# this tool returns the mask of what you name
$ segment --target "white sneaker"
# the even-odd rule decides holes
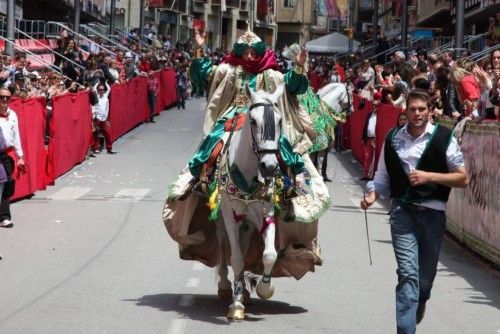
[[[6,219],[0,223],[0,227],[4,227],[8,228],[13,227],[13,223],[10,220]]]

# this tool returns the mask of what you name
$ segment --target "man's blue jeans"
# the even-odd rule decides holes
[[[396,287],[396,305],[397,333],[416,333],[416,313],[419,302],[428,301],[436,272],[439,254],[442,241],[446,226],[445,212],[403,203],[393,200],[390,219],[392,242],[397,263],[398,283]]]

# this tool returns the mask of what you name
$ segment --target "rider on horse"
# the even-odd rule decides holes
[[[282,256],[273,270],[273,276],[293,276],[298,279],[308,271],[314,271],[314,265],[322,263],[316,238],[317,234],[317,219],[329,208],[331,201],[328,190],[307,155],[315,135],[314,126],[309,115],[303,108],[297,99],[297,95],[305,93],[308,89],[307,70],[307,53],[303,48],[296,56],[295,61],[296,67],[285,74],[281,73],[273,51],[267,50],[260,38],[248,29],[238,40],[229,56],[224,58],[219,66],[213,65],[209,57],[203,57],[203,48],[204,38],[196,29],[196,44],[195,57],[190,67],[191,80],[198,85],[207,87],[209,94],[203,129],[205,138],[189,163],[179,176],[170,186],[166,205],[164,211],[164,222],[171,236],[180,244],[181,258],[197,260],[211,266],[217,265],[216,241],[214,223],[208,221],[209,211],[207,207],[208,199],[197,191],[206,192],[215,171],[218,167],[218,158],[231,137],[231,133],[240,130],[251,101],[246,90],[247,86],[254,91],[262,90],[271,94],[281,85],[285,84],[285,91],[277,101],[276,106],[280,113],[282,127],[278,157],[282,173],[288,176],[291,181],[289,186],[294,189],[293,195],[286,199],[286,222],[282,228],[278,228],[277,245]],[[285,214],[277,220],[283,221]]]

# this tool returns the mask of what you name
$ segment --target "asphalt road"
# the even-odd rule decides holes
[[[156,124],[143,124],[115,143],[116,156],[102,154],[83,163],[58,181],[56,185],[28,199],[12,205],[14,229],[0,229],[0,316],[0,333],[234,333],[395,333],[394,289],[396,282],[395,263],[390,240],[386,203],[377,204],[368,214],[374,264],[369,265],[363,212],[357,208],[362,191],[359,166],[349,153],[330,154],[329,173],[333,180],[329,185],[335,204],[320,221],[320,240],[325,261],[323,266],[298,281],[291,279],[276,279],[276,294],[271,301],[255,300],[247,309],[247,319],[239,323],[226,320],[227,305],[216,298],[216,276],[214,270],[197,263],[178,260],[177,245],[169,238],[161,221],[161,212],[168,184],[185,164],[200,142],[204,102],[200,99],[189,100],[186,111],[168,110],[158,117]],[[418,329],[418,333],[500,333],[500,277],[452,242],[445,241],[432,297],[428,304],[426,317]]]

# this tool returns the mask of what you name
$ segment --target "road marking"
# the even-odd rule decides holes
[[[179,301],[178,305],[182,307],[189,307],[193,305],[194,303],[194,299],[195,299],[194,295],[182,295]]]
[[[168,329],[167,334],[183,334],[184,332],[186,327],[187,321],[186,319],[174,319],[171,323]]]
[[[114,195],[112,200],[128,199],[134,201],[138,201],[140,200],[148,194],[151,190],[152,189],[146,188],[147,189],[131,188],[124,188],[119,191]]]
[[[58,191],[48,197],[49,199],[56,200],[75,200],[81,197],[93,189],[94,188],[84,187],[64,187]]]
[[[187,288],[194,288],[198,287],[200,283],[200,279],[198,278],[189,278],[185,286]]]
[[[199,262],[194,262],[193,265],[192,270],[197,271],[201,271],[206,269],[207,267],[203,264]]]

